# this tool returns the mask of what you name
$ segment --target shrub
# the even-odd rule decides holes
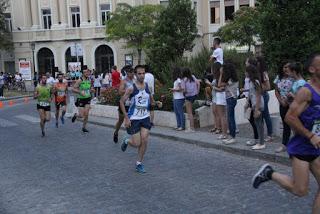
[[[118,106],[120,99],[120,97],[118,93],[118,90],[114,88],[108,88],[101,91],[101,104],[109,105]]]

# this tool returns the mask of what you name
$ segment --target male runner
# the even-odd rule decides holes
[[[55,98],[56,114],[55,113],[56,121],[56,128],[58,128],[58,121],[59,117],[60,109],[62,110],[62,114],[60,118],[61,119],[61,123],[64,124],[64,116],[66,112],[67,102],[67,93],[68,87],[66,82],[63,82],[63,74],[61,73],[59,73],[57,77],[58,81],[59,82],[55,83],[53,91],[54,91]]]
[[[130,87],[132,87],[134,79],[134,70],[131,65],[128,65],[124,67],[120,70],[126,73],[126,78],[121,81],[119,89],[119,95],[122,96],[125,94],[126,90]],[[115,126],[115,133],[114,131],[113,139],[114,143],[118,143],[118,133],[122,124],[124,120],[124,116],[121,110],[120,103],[119,101],[118,116],[118,120]],[[127,112],[128,110],[130,105],[130,101],[128,98],[125,102],[125,108]]]
[[[41,75],[40,85],[38,85],[35,91],[34,98],[37,99],[37,109],[39,113],[40,119],[40,124],[42,135],[43,138],[45,135],[45,130],[44,132],[45,127],[45,123],[50,121],[50,110],[51,110],[50,106],[52,98],[52,90],[50,85],[47,85],[47,76],[44,74]]]
[[[305,84],[297,93],[295,98],[289,109],[284,121],[295,130],[295,136],[291,139],[287,145],[287,151],[291,158],[293,177],[288,176],[274,171],[272,167],[268,164],[263,165],[253,178],[253,187],[258,188],[261,183],[272,180],[279,184],[281,187],[294,194],[301,197],[307,195],[309,182],[309,170],[318,182],[318,191],[315,198],[313,206],[313,214],[320,213],[320,157],[320,91],[320,53],[311,56],[306,63],[306,69],[310,72],[311,78],[310,82]]]
[[[83,118],[83,123],[82,130],[84,133],[89,132],[86,128],[86,126],[88,119],[89,114],[91,97],[91,93],[95,93],[93,87],[89,78],[90,76],[90,72],[91,71],[86,68],[83,72],[83,76],[79,79],[78,79],[74,85],[72,90],[73,92],[78,94],[78,97],[76,103],[75,103],[78,108],[79,112],[79,115],[75,114],[72,118],[72,122],[76,122],[75,121],[77,117]]]
[[[146,151],[147,147],[149,132],[151,128],[150,119],[150,106],[154,101],[152,96],[146,83],[144,83],[145,72],[145,68],[141,65],[137,65],[134,70],[136,77],[136,82],[132,86],[128,88],[123,96],[120,101],[120,106],[124,116],[125,124],[128,133],[132,137],[129,139],[125,137],[121,146],[122,151],[125,151],[129,143],[134,147],[138,148],[138,160],[136,163],[136,171],[139,173],[145,173],[144,167],[142,163],[144,155]],[[130,98],[130,106],[127,114],[125,103],[128,98]]]

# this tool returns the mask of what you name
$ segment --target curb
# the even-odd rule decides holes
[[[15,100],[27,97],[33,97],[33,95],[25,95],[21,96],[9,97],[8,98],[0,99],[0,101],[4,101]]]
[[[160,133],[156,133],[150,132],[150,135],[167,139],[179,142],[184,143],[195,145],[205,148],[210,148],[214,149],[219,150],[233,154],[240,155],[246,157],[255,158],[263,160],[288,166],[291,166],[291,162],[289,158],[288,157],[273,155],[275,154],[268,154],[250,150],[243,149],[231,147],[223,144],[214,144],[199,140],[200,141],[196,141],[184,138],[174,136],[170,136]],[[107,124],[100,122],[92,121],[88,121],[88,123],[111,128],[114,128],[114,125]],[[121,130],[125,130],[125,128],[121,127]]]

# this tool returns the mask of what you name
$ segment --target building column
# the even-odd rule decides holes
[[[249,3],[250,8],[251,7],[255,7],[255,1],[254,0],[250,0]]]
[[[31,15],[31,9],[30,4],[31,6],[30,0],[25,0],[22,2],[25,9],[24,11],[23,9],[24,19],[23,28],[25,29],[30,28],[32,24]]]
[[[31,1],[31,5],[32,21],[32,29],[38,29],[40,27],[39,22],[39,17],[38,2],[36,1]]]
[[[88,1],[86,0],[81,0],[80,12],[81,16],[81,22],[80,26],[88,26],[89,22],[88,24]]]
[[[67,1],[65,0],[58,0],[59,11],[60,19],[60,23],[61,27],[66,27],[68,24],[67,9],[68,9],[67,5]]]
[[[225,23],[225,5],[224,0],[220,0],[220,25],[224,25]]]
[[[98,14],[96,10],[97,10],[96,0],[89,0],[89,15],[90,19],[89,17],[90,23],[88,24],[96,26],[97,24],[97,14]]]
[[[235,13],[238,9],[239,11],[240,4],[239,0],[234,0],[234,5]]]
[[[116,10],[117,4],[116,0],[112,0],[111,3],[111,12],[114,12]]]
[[[52,29],[57,28],[59,28],[59,20],[58,5],[57,0],[50,0],[51,12],[52,21],[52,25],[51,27]]]

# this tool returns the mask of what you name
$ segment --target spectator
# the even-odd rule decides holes
[[[96,98],[100,96],[101,85],[102,77],[100,75],[96,74],[95,73],[94,79],[94,83],[93,83],[95,91],[94,96]]]
[[[205,90],[205,94],[206,100],[205,105],[210,106],[212,103],[212,89],[213,73],[211,67],[208,67],[205,72],[204,75]]]
[[[47,79],[46,83],[50,86],[54,86],[53,85],[55,82],[55,80],[49,72],[46,73]]]
[[[212,61],[215,62],[219,62],[222,66],[223,62],[223,51],[220,45],[221,41],[221,39],[217,37],[216,37],[213,42],[213,53],[210,57],[209,61],[212,62]]]
[[[188,132],[195,132],[194,121],[192,105],[194,102],[199,92],[200,88],[200,84],[199,82],[193,74],[192,76],[191,70],[188,68],[184,68],[182,69],[183,75],[184,93],[186,101],[186,109],[190,123],[190,129],[185,131]]]
[[[302,73],[302,65],[301,67],[300,63],[294,62],[290,62],[288,66],[288,72],[290,77],[294,79],[294,80],[290,93],[287,95],[289,99],[289,102],[292,102],[295,96],[299,89],[305,85],[306,83],[306,82],[303,77],[301,73]]]
[[[109,88],[111,84],[111,76],[109,72],[110,71],[105,71],[105,72],[102,77],[103,77],[102,80],[102,87],[105,88]]]
[[[184,111],[183,107],[185,102],[185,98],[183,92],[182,77],[180,68],[176,67],[177,68],[174,68],[172,75],[173,76],[174,84],[173,88],[168,89],[173,93],[173,99],[174,111],[176,116],[177,126],[175,129],[178,131],[186,130],[185,129],[185,118]]]
[[[117,66],[113,66],[112,69],[112,75],[111,73],[112,81],[112,87],[118,89],[120,85],[121,80],[121,76],[119,71],[117,70]]]

